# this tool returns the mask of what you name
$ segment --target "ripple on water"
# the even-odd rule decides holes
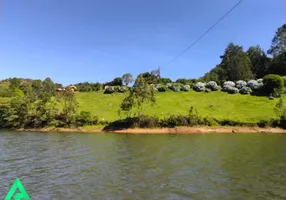
[[[244,134],[228,135],[224,134],[212,135],[130,135],[75,133],[28,133],[0,132],[0,199],[4,197],[16,177],[20,178],[32,199],[141,199],[286,199],[286,135],[270,135]]]

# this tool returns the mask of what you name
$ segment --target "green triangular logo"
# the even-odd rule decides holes
[[[30,196],[29,198],[28,194],[25,189],[21,182],[17,177],[11,188],[6,196],[4,200],[12,200],[13,195],[17,190],[17,188],[20,192],[15,194],[13,199],[16,200],[30,200]]]

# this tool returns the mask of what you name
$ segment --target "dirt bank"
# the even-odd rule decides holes
[[[256,128],[246,127],[219,127],[215,128],[203,127],[183,127],[181,128],[166,128],[144,129],[138,129],[140,128],[132,129],[110,130],[104,130],[97,128],[93,129],[89,129],[87,130],[83,128],[72,129],[68,128],[54,128],[32,129],[19,129],[16,131],[35,132],[92,132],[96,133],[107,132],[117,133],[142,134],[193,134],[197,133],[201,134],[222,133],[277,133],[286,133],[286,130],[285,130],[278,128],[262,128],[254,127]]]

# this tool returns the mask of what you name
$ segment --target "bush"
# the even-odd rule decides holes
[[[166,88],[168,87],[162,84],[158,84],[154,87],[158,90],[156,91],[163,92],[167,91],[168,88]]]
[[[232,86],[228,85],[224,85],[223,89],[221,90],[224,92],[228,92],[230,94],[235,94],[239,92],[240,91],[236,88]]]
[[[208,88],[205,88],[204,92],[208,93],[212,91]]]
[[[247,83],[245,82],[246,81],[240,80],[236,82],[236,88],[241,89],[242,89],[242,88],[247,86]]]
[[[182,91],[189,91],[190,89],[190,85],[184,85],[184,88],[183,86]]]
[[[217,89],[219,88],[216,82],[215,81],[211,81],[207,83],[205,87],[211,89],[213,91],[219,90]]]
[[[159,126],[159,119],[157,117],[153,116],[150,116],[144,115],[140,117],[139,123],[139,127],[142,128],[154,128]]]
[[[205,90],[205,84],[201,82],[197,82],[199,83],[196,83],[193,87],[194,90],[198,92],[201,92]]]
[[[187,126],[189,125],[188,121],[188,117],[183,115],[173,115],[165,119],[161,120],[160,124],[161,124],[162,127],[170,127],[170,128],[178,126]]]
[[[104,94],[111,94],[115,92],[114,86],[109,86],[104,90]]]
[[[231,87],[235,87],[235,83],[232,81],[227,81],[223,83],[223,88],[226,87],[230,86]]]
[[[168,84],[168,88],[175,92],[177,92],[181,91],[184,86],[183,84],[177,83],[171,83],[173,84]]]
[[[262,89],[263,85],[263,83],[260,79],[260,82],[259,82],[255,80],[250,80],[249,82],[248,80],[247,86],[251,88],[252,90],[256,90],[257,91],[261,89]]]
[[[81,111],[79,115],[76,116],[76,125],[78,126],[89,125],[93,125],[97,124],[98,120],[98,117],[96,116],[92,116],[91,112],[87,111]]]
[[[211,126],[218,125],[218,121],[217,120],[213,118],[205,117],[206,118],[199,119],[199,124],[202,125]]]
[[[273,93],[273,95],[274,97],[278,97],[282,92],[282,90],[284,86],[284,81],[282,77],[278,75],[273,74],[269,74],[265,76],[264,75],[263,82],[264,84],[263,89],[268,93]]]
[[[245,87],[243,87],[238,91],[242,94],[250,94],[252,92],[251,88],[247,87],[243,86]]]
[[[127,92],[129,90],[128,86],[121,86],[118,88],[118,92],[123,93]]]

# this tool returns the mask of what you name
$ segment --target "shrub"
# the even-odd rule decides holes
[[[193,88],[195,91],[200,92],[205,90],[205,84],[201,82],[196,83],[193,87]]]
[[[156,84],[154,88],[156,90],[160,92],[164,92],[167,91],[168,87],[163,84]]]
[[[173,91],[177,92],[181,91],[184,86],[183,84],[177,83],[172,83],[171,85],[167,85],[169,86],[167,87]]]
[[[204,88],[206,89],[204,90],[207,94],[208,93],[212,91],[208,88]]]
[[[232,81],[227,81],[223,83],[223,87],[229,86],[234,87],[235,87],[235,83]]]
[[[273,74],[269,74],[265,76],[264,75],[263,82],[264,84],[263,89],[268,93],[273,93],[274,98],[275,97],[277,97],[282,93],[282,89],[284,86],[284,81],[282,77],[278,75]]]
[[[153,116],[150,116],[144,115],[140,117],[139,123],[139,127],[142,128],[154,128],[159,126],[159,119],[157,117]]]
[[[118,88],[118,92],[122,93],[127,92],[129,88],[126,86],[121,86]]]
[[[114,86],[109,86],[104,90],[104,94],[111,94],[115,92]]]
[[[243,87],[238,91],[242,94],[250,94],[252,92],[251,88],[247,87],[243,86],[245,87]]]
[[[255,91],[262,89],[263,85],[263,83],[260,79],[260,82],[259,82],[255,80],[250,80],[249,82],[248,80],[247,86],[251,88],[253,90],[257,90]]]
[[[241,89],[242,89],[242,88],[247,86],[247,83],[245,82],[246,81],[240,80],[236,82],[236,88]]]
[[[184,85],[184,88],[183,86],[182,91],[189,91],[190,89],[190,85]]]
[[[199,124],[203,125],[210,126],[218,125],[218,123],[216,119],[207,117],[203,117],[205,118],[199,119]]]
[[[205,87],[211,89],[213,91],[219,90],[217,89],[219,88],[216,82],[215,81],[211,81],[207,83]]]
[[[223,89],[222,90],[222,91],[227,92],[230,94],[235,94],[239,92],[240,91],[236,88],[232,86],[228,85],[224,85]]]
[[[187,116],[181,115],[171,115],[171,116],[165,119],[161,120],[161,126],[164,127],[168,127],[183,126],[187,126],[189,125],[188,118]]]
[[[194,126],[199,124],[200,117],[199,116],[197,109],[195,107],[191,106],[189,112],[188,119],[189,117],[189,125]]]
[[[87,125],[93,125],[97,124],[98,120],[98,117],[96,116],[92,116],[91,112],[87,111],[81,111],[76,117],[76,125],[80,126]]]

